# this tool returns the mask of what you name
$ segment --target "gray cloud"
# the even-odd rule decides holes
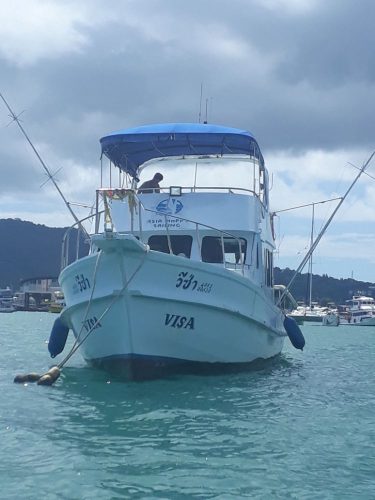
[[[1,89],[18,111],[25,109],[24,123],[32,138],[49,144],[56,157],[75,160],[83,165],[96,163],[99,156],[99,138],[111,130],[150,122],[177,121],[198,121],[200,86],[204,84],[203,115],[207,96],[210,104],[209,120],[249,129],[257,136],[261,145],[268,151],[283,149],[298,151],[317,148],[333,149],[344,147],[372,148],[374,142],[372,128],[375,92],[372,53],[375,35],[370,25],[375,13],[375,4],[369,0],[364,0],[359,4],[353,0],[332,0],[328,2],[316,2],[310,10],[300,13],[280,8],[274,9],[266,8],[259,2],[243,0],[192,2],[162,0],[151,2],[123,2],[111,7],[110,16],[106,17],[101,2],[87,4],[98,16],[103,15],[102,23],[74,23],[75,27],[86,41],[79,50],[60,52],[54,57],[42,57],[26,65],[11,64],[3,55]],[[0,157],[1,164],[19,164],[18,152],[9,150]],[[6,130],[0,139],[0,145],[4,148]],[[6,123],[6,110],[1,111],[2,123]],[[73,8],[76,3],[66,3]]]

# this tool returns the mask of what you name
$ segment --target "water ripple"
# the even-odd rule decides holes
[[[44,314],[16,314],[0,316],[0,342],[2,357],[0,372],[1,403],[0,408],[1,453],[0,470],[3,498],[93,499],[140,498],[265,499],[374,499],[375,437],[375,405],[373,360],[375,352],[374,333],[371,329],[343,327],[332,329],[308,326],[304,328],[307,344],[303,354],[286,345],[283,355],[251,371],[221,376],[187,376],[142,383],[128,383],[110,379],[105,373],[88,368],[78,356],[72,361],[54,387],[40,387],[33,384],[17,386],[12,381],[16,371],[45,369],[50,364],[45,345],[54,317]]]

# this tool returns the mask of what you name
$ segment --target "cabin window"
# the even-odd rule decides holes
[[[183,255],[189,258],[191,254],[192,240],[192,236],[184,235],[170,235],[170,241],[171,245],[172,253],[176,255]],[[149,238],[148,243],[151,249],[154,250],[165,253],[170,253],[168,243],[168,239],[166,235],[154,235]]]
[[[245,263],[247,242],[243,237],[238,239],[229,237],[217,237],[207,236],[202,238],[201,254],[203,262],[219,263],[223,263],[223,245],[224,247],[224,262],[232,264],[241,264],[241,253],[242,255],[242,262]]]
[[[272,252],[267,249],[266,248],[264,257],[265,259],[265,263],[264,267],[265,271],[265,285],[271,287],[273,284],[273,256]]]

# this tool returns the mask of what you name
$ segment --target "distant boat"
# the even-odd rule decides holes
[[[96,190],[95,228],[90,236],[91,253],[62,269],[59,279],[65,298],[66,306],[51,333],[49,347],[52,357],[61,352],[59,335],[65,338],[67,329],[72,329],[84,358],[89,364],[118,373],[130,379],[154,378],[171,371],[222,370],[229,365],[237,368],[254,360],[271,358],[281,352],[287,329],[292,330],[290,337],[303,335],[286,318],[275,302],[273,286],[273,252],[275,248],[270,215],[268,174],[257,142],[248,131],[207,124],[163,124],[146,126],[115,132],[101,139],[102,153],[131,180],[131,188],[103,188]],[[196,185],[197,169],[202,167],[227,174],[241,168],[250,183],[250,188],[238,187],[234,183],[220,187],[220,174],[216,174],[216,185]],[[147,167],[147,172],[180,172],[180,181],[149,193],[137,193],[137,183],[141,170]],[[299,337],[295,345],[302,345]]]
[[[16,310],[13,304],[13,295],[12,290],[8,287],[4,289],[0,289],[0,313],[8,313],[13,312]]]
[[[323,317],[327,314],[327,308],[320,307],[317,303],[312,303],[312,306],[300,305],[289,313],[288,316],[293,318],[297,321],[308,322],[317,322],[319,323],[323,321]]]
[[[340,323],[344,324],[360,326],[375,326],[375,302],[374,298],[366,296],[359,295],[357,296],[353,296],[352,300],[347,301],[343,311],[340,316]]]
[[[54,313],[60,313],[63,309],[65,306],[65,302],[64,295],[62,291],[55,291],[52,293],[51,302],[49,303],[49,307],[48,311]]]
[[[338,312],[336,311],[328,311],[323,317],[322,321],[322,325],[325,326],[339,326],[340,322],[340,318]]]

